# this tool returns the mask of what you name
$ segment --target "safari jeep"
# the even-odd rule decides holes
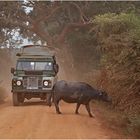
[[[17,53],[18,58],[16,64],[16,68],[11,68],[11,73],[13,74],[12,83],[13,103],[14,106],[17,106],[23,103],[25,99],[25,98],[29,100],[29,99],[34,98],[39,98],[42,100],[46,100],[47,98],[47,94],[49,94],[52,92],[53,86],[57,80],[58,66],[58,64],[56,64],[56,60],[54,55],[47,52],[45,47],[32,45],[27,45],[29,46],[24,46],[22,47],[22,51],[21,53]]]

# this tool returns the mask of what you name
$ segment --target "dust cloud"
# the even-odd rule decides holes
[[[15,57],[13,57],[13,52],[9,49],[0,49],[0,100],[2,101],[6,99],[6,98],[10,98],[11,96],[11,82],[12,76],[10,70],[12,66],[13,68],[15,61]]]

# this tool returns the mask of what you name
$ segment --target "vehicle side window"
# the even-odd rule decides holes
[[[18,62],[17,67],[18,70],[22,70],[23,69],[22,66],[21,62]]]

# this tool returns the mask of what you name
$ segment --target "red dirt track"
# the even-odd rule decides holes
[[[81,106],[80,111],[79,109],[80,114],[79,115],[75,115],[74,113],[75,109],[75,104],[69,104],[62,102],[60,104],[60,108],[63,114],[59,115],[55,113],[55,109],[52,105],[51,109],[42,102],[32,100],[34,101],[26,102],[25,101],[24,105],[17,107],[12,106],[12,102],[8,100],[6,104],[0,105],[0,138],[4,138],[11,139],[11,138],[18,139],[28,139],[43,138],[47,139],[56,138],[62,139],[63,138],[67,139],[68,138],[78,139],[97,138],[102,138],[106,139],[111,138],[116,138],[119,136],[118,135],[103,128],[101,127],[103,127],[96,116],[94,117],[96,118],[90,118],[88,115],[84,106]]]

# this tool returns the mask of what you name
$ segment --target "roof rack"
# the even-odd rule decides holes
[[[26,57],[33,56],[37,56],[35,57],[39,56],[37,57],[41,56],[39,57],[43,56],[41,57],[45,56],[43,57],[48,56],[54,56],[54,53],[47,48],[47,46],[41,45],[26,45],[21,47],[21,52],[16,54],[16,56],[20,57],[25,56],[23,57],[28,56]],[[27,48],[32,48],[34,49],[29,51],[28,49],[27,53],[25,49]],[[36,50],[37,49],[39,50]]]

